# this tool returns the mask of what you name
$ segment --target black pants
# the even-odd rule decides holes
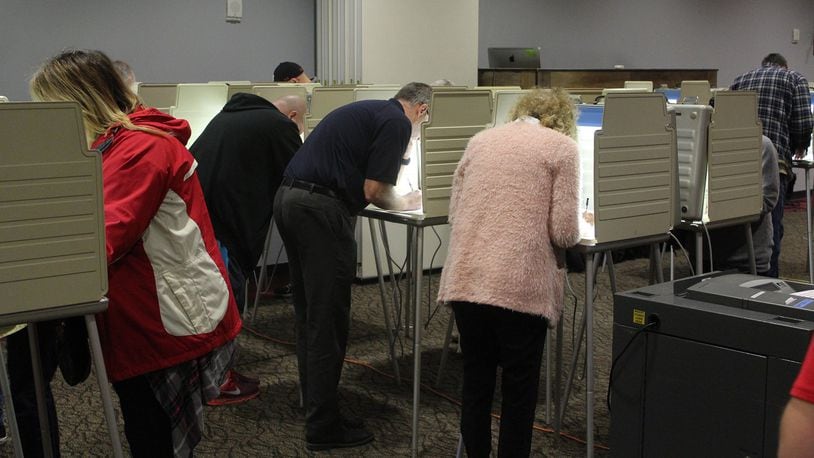
[[[464,371],[462,396],[461,432],[468,457],[489,457],[491,450],[491,420],[490,416],[495,388],[497,366],[502,368],[502,393],[501,416],[498,452],[498,457],[526,457],[530,454],[533,423],[537,401],[541,362],[548,321],[544,318],[489,305],[454,301],[452,305],[460,335],[460,343],[464,360]]]
[[[119,398],[125,429],[125,434],[133,457],[160,458],[173,458],[172,430],[169,417],[157,399],[145,376],[138,376],[112,384]]]
[[[288,255],[296,319],[298,369],[306,410],[306,438],[310,441],[318,441],[336,432],[340,425],[337,391],[347,344],[350,315],[351,287],[356,261],[356,244],[354,236],[355,219],[342,202],[334,198],[300,189],[281,186],[275,197],[274,217]]]
[[[39,421],[28,339],[28,328],[7,337],[8,367],[12,397],[21,438],[21,446],[26,457],[44,457]],[[45,386],[46,404],[53,455],[59,458],[59,435],[57,415],[50,383],[54,376],[58,365],[58,353],[56,333],[59,321],[37,323],[38,342]]]

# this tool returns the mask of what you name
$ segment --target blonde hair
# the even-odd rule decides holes
[[[536,89],[525,95],[514,106],[510,114],[510,119],[515,120],[525,116],[537,118],[542,126],[552,129],[574,138],[576,133],[576,107],[566,90],[559,88],[551,89]]]
[[[167,135],[157,130],[134,125],[127,116],[142,104],[137,95],[131,91],[123,81],[111,60],[102,51],[88,50],[67,50],[45,62],[34,75],[30,82],[30,91],[33,99],[41,101],[71,101],[79,103],[82,112],[86,134],[89,142],[116,124],[130,130],[137,130],[159,135]]]

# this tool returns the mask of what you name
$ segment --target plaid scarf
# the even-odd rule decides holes
[[[176,457],[188,457],[202,438],[203,406],[206,401],[216,398],[220,393],[220,386],[223,382],[228,370],[234,362],[237,348],[236,342],[232,340],[201,357],[164,369],[145,374],[156,397],[170,418],[174,451]]]

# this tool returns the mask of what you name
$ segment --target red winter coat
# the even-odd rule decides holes
[[[195,168],[197,163],[184,146],[190,135],[189,124],[151,108],[141,108],[129,116],[134,124],[169,133],[166,136],[114,127],[94,142],[93,148],[102,150],[102,160],[106,236],[109,282],[109,309],[97,317],[106,366],[110,379],[115,382],[174,365],[202,356],[236,337],[241,327],[240,317],[227,280],[228,276],[217,245]]]

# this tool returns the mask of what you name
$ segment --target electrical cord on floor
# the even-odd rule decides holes
[[[393,304],[399,304],[395,307],[394,326],[398,327],[401,323],[403,310],[401,306],[403,295],[401,288],[401,282],[405,275],[405,270],[408,258],[405,257],[404,262],[399,265],[388,253],[387,260],[390,266],[396,265],[398,272],[389,279],[394,281],[394,287],[392,290],[392,296]],[[398,342],[401,355],[404,355],[404,343],[396,331],[394,335],[394,341],[391,346],[395,347],[396,342]],[[390,268],[388,268],[388,272],[390,272]]]
[[[428,278],[427,301],[428,312],[425,324],[425,330],[427,330],[432,319],[436,314],[442,305],[438,302],[433,310],[432,307],[432,271],[435,258],[442,245],[442,240],[435,227],[431,225],[431,227],[438,241],[438,245],[434,251],[429,265]],[[423,265],[422,267],[422,273],[423,271]]]
[[[709,254],[709,264],[710,272],[714,271],[714,262],[711,238],[710,234],[706,225],[703,221],[702,223],[702,227],[705,233],[707,241]]]
[[[685,248],[681,243],[677,237],[670,231],[666,232],[668,233],[676,243],[681,250],[685,256],[687,262],[692,276],[696,275],[695,274],[693,266],[688,254]]]
[[[573,304],[574,304],[571,323],[572,324],[571,331],[571,348],[575,348],[575,338],[576,330],[575,326],[576,320],[576,312],[578,304],[578,298],[577,294],[573,291],[567,271],[565,275],[566,284],[567,288],[573,299]]]
[[[636,340],[638,336],[650,329],[658,327],[659,323],[657,319],[654,319],[642,327],[637,330],[625,345],[620,353],[613,359],[609,374],[608,387],[606,397],[606,402],[609,413],[612,413],[611,404],[611,392],[613,384],[614,372],[617,363],[630,347],[632,343]]]
[[[392,380],[396,380],[396,377],[375,367],[368,362],[349,357],[345,357],[344,362],[367,369],[377,374]],[[422,389],[450,402],[458,407],[462,407],[462,402],[456,398],[432,387],[433,386],[423,383],[419,383]],[[275,338],[255,330],[247,326],[242,328],[256,337],[276,343],[289,346],[295,346],[297,345],[293,342]],[[586,440],[561,430],[558,435],[565,438],[587,446]],[[554,429],[540,425],[536,423],[532,426],[532,430],[548,433],[555,433]],[[611,450],[608,446],[600,443],[595,443],[593,448],[605,451]],[[495,413],[490,413],[490,416],[495,419],[500,420],[501,416]]]

